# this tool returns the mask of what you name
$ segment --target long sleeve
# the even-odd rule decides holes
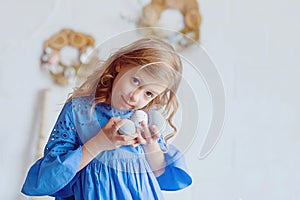
[[[169,145],[169,147],[168,151],[164,154],[166,165],[164,173],[158,177],[157,176],[157,180],[162,190],[171,191],[179,190],[185,188],[190,185],[191,185],[192,181],[192,179],[188,172],[183,155],[180,152],[175,146],[171,145]],[[162,137],[158,139],[158,143],[160,144],[162,150],[165,150],[166,148],[165,144]]]
[[[44,152],[44,157],[38,160],[33,164],[29,170],[23,186],[22,188],[22,192],[27,195],[32,195],[36,196],[43,195],[49,195],[53,194],[58,191],[63,189],[75,176],[77,172],[82,157],[81,142],[76,131],[76,127],[74,124],[72,112],[72,103],[68,102],[70,103],[65,104],[58,118],[47,143]],[[65,190],[66,196],[71,195],[71,191]]]

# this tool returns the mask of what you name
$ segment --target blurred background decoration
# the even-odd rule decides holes
[[[74,85],[78,77],[83,75],[79,73],[85,71],[85,70],[89,71],[88,64],[91,59],[88,55],[93,51],[94,43],[95,41],[93,37],[84,33],[76,32],[70,29],[63,29],[55,34],[50,38],[44,42],[44,47],[43,54],[41,58],[41,67],[49,73],[54,83],[60,86]],[[79,69],[83,66],[88,69]]]
[[[138,27],[146,27],[149,29],[143,29],[140,31],[144,34],[152,34],[161,38],[164,38],[174,45],[177,50],[182,50],[195,42],[200,41],[200,31],[201,17],[197,0],[152,0],[151,2],[143,7],[142,12],[137,22]],[[166,23],[162,22],[162,17],[166,17],[165,22]],[[169,25],[175,20],[174,26],[172,27]],[[175,31],[178,30],[178,32],[170,34],[169,35],[170,31]],[[178,19],[178,14],[180,16]]]

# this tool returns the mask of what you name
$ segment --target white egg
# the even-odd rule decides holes
[[[142,110],[138,110],[132,115],[131,119],[134,123],[136,127],[141,129],[142,132],[142,127],[141,125],[142,121],[148,122],[148,117],[147,113]]]
[[[125,119],[125,123],[119,128],[119,133],[125,135],[127,135],[134,134],[136,130],[135,125],[136,124],[132,123],[134,122],[128,119]]]
[[[155,110],[151,110],[153,111],[150,111],[149,116],[149,122],[150,126],[153,125],[155,125],[160,132],[162,132],[166,126],[167,122],[166,120],[160,112]]]

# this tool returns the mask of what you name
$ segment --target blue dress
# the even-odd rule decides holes
[[[122,118],[129,118],[135,111],[120,111],[107,104],[102,103],[95,105],[94,112],[90,112],[92,104],[92,98],[88,97],[77,97],[65,104],[52,131],[44,150],[44,156],[33,164],[28,172],[26,179],[22,188],[22,192],[27,195],[34,196],[48,195],[56,197],[57,200],[66,199],[95,200],[93,199],[105,200],[154,199],[164,199],[161,190],[166,190],[171,191],[183,189],[191,184],[192,180],[187,171],[184,159],[182,155],[174,146],[170,145],[168,151],[164,155],[166,163],[165,172],[158,177],[155,177],[145,157],[143,149],[141,145],[134,148],[130,146],[122,146],[116,149],[101,152],[86,166],[78,172],[79,165],[81,161],[82,153],[82,145],[91,138],[95,136],[111,117],[119,116]],[[157,140],[163,151],[166,147],[162,136]]]

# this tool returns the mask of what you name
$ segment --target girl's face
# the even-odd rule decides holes
[[[126,65],[117,65],[116,69],[118,73],[113,83],[111,99],[111,103],[116,109],[123,110],[129,110],[133,109],[135,110],[143,108],[145,106],[152,100],[168,88],[142,70],[138,70],[141,68],[130,64]]]

